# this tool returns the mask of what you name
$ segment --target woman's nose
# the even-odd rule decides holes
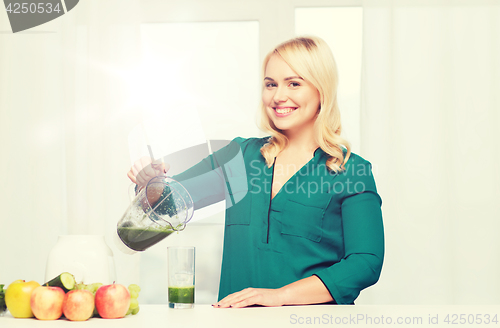
[[[287,96],[286,89],[281,87],[277,87],[279,88],[276,88],[276,91],[274,95],[273,99],[275,103],[281,103],[287,101],[288,97]]]

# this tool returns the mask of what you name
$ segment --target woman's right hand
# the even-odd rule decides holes
[[[166,163],[161,162],[161,160],[156,160],[153,164],[150,157],[143,157],[136,161],[127,174],[129,178],[133,183],[137,184],[140,189],[146,186],[149,181],[153,178],[160,175],[165,175],[169,169],[170,165]]]

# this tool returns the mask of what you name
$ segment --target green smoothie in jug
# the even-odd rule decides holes
[[[164,228],[161,229],[129,227],[119,227],[117,230],[120,238],[126,246],[127,245],[130,249],[137,251],[143,251],[153,245],[162,240],[174,232],[172,229]]]

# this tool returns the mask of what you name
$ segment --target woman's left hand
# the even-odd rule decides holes
[[[232,294],[227,296],[223,299],[213,305],[213,307],[226,308],[230,307],[233,308],[239,308],[253,305],[272,306],[280,306],[284,305],[284,294],[282,289],[274,289],[252,288],[247,288],[243,290]]]

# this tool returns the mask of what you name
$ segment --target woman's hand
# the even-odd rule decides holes
[[[239,308],[253,305],[274,306],[281,306],[285,304],[285,298],[283,289],[247,288],[243,290],[229,295],[217,303],[213,304],[213,307],[224,308]]]
[[[318,277],[313,275],[296,281],[277,289],[247,288],[241,291],[229,295],[217,303],[213,304],[214,307],[227,308],[227,307],[238,308],[253,305],[273,306],[292,305],[317,304],[322,303],[331,302],[333,299],[325,285]]]
[[[161,160],[156,160],[153,164],[150,157],[143,157],[135,162],[127,174],[130,180],[141,188],[145,187],[150,180],[155,177],[161,175],[165,175],[170,167],[168,164],[161,162]]]

